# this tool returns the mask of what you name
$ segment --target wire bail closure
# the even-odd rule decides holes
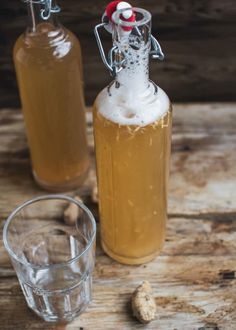
[[[41,18],[44,20],[48,20],[51,14],[52,13],[58,13],[62,10],[61,9],[58,5],[52,5],[52,0],[23,0],[24,2],[33,4],[37,4],[44,5],[44,8],[41,9]]]
[[[105,28],[105,27],[110,25],[109,24],[103,17],[103,22],[95,26],[94,31],[99,51],[103,62],[106,67],[109,71],[112,76],[114,77],[125,67],[126,61],[125,54],[120,51],[119,52],[118,46],[113,46],[108,53],[108,56],[106,57],[99,31],[102,28],[106,29]],[[164,60],[164,53],[163,53],[160,45],[156,38],[152,35],[151,36],[151,46],[150,55],[152,59]],[[118,54],[118,52],[122,60],[118,61],[116,60],[117,56],[114,56]],[[140,34],[139,30],[138,33]]]
[[[99,29],[104,27],[109,24],[104,22],[95,26],[94,32],[102,60],[107,69],[109,70],[111,75],[114,77],[120,72],[125,64],[126,61],[125,58],[124,58],[120,61],[115,60],[115,54],[117,54],[118,50],[118,46],[113,46],[110,50],[108,54],[108,58],[106,58],[106,57],[102,43],[99,32]],[[123,56],[124,57],[124,54],[122,54]]]
[[[151,36],[151,44],[152,50],[151,48],[150,54],[152,58],[153,59],[157,59],[163,61],[165,57],[161,47],[159,43],[156,38],[152,35]]]

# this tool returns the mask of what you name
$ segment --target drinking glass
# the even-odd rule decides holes
[[[91,301],[92,295],[92,272],[94,267],[95,255],[95,248],[96,226],[95,220],[92,214],[84,204],[70,197],[62,195],[48,195],[35,198],[26,202],[13,211],[6,221],[3,232],[3,238],[5,247],[8,252],[15,270],[28,305],[32,310],[46,321],[57,322],[61,321],[68,322],[72,320],[84,310]],[[74,224],[66,224],[64,217],[65,209],[73,203],[73,210]]]

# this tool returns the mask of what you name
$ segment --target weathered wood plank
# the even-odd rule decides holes
[[[166,60],[162,63],[153,63],[151,71],[153,80],[159,83],[168,93],[174,101],[210,101],[235,100],[235,92],[234,88],[236,76],[235,54],[236,50],[235,33],[236,3],[232,0],[223,1],[218,0],[212,1],[163,0],[159,1],[153,0],[146,1],[142,0],[131,1],[136,6],[144,7],[153,13],[153,34],[158,36],[166,56]],[[86,0],[88,1],[60,0],[59,2],[63,10],[60,20],[80,38],[84,56],[85,84],[85,91],[88,103],[91,104],[98,92],[110,79],[109,75],[103,65],[98,52],[93,34],[93,26],[100,21],[101,15],[108,1]],[[19,102],[12,60],[12,48],[15,40],[25,29],[27,22],[25,5],[18,0],[0,1],[0,20],[1,24],[0,35],[0,71],[1,75],[0,98],[0,107],[7,106],[19,106]],[[104,35],[105,47],[110,47],[110,35]]]
[[[196,330],[213,323],[220,329],[234,330],[236,325],[235,312],[236,303],[235,298],[235,278],[227,279],[222,277],[222,272],[235,270],[235,258],[224,256],[197,256],[193,258],[189,256],[161,256],[147,265],[135,267],[123,266],[111,261],[108,257],[100,254],[97,258],[96,271],[94,275],[94,301],[85,313],[63,329],[75,330],[81,327],[87,330],[98,329],[132,329],[143,328],[132,317],[129,305],[131,293],[144,278],[151,282],[158,307],[158,318],[145,328],[150,329],[177,329]],[[0,287],[0,308],[3,313],[1,319],[1,326],[2,330],[18,329],[60,329],[62,327],[47,325],[31,313],[27,308],[18,283],[15,277],[7,277],[0,282],[4,283]],[[17,303],[17,310],[14,308]]]
[[[184,256],[192,258],[196,256],[225,256],[229,257],[230,256],[235,257],[236,253],[236,242],[235,238],[236,226],[236,217],[230,221],[222,219],[220,221],[213,218],[209,220],[170,217],[170,218],[167,224],[167,235],[164,252],[163,250],[162,255],[172,257]],[[3,246],[3,241],[0,239],[0,266],[2,269],[11,267],[10,260]],[[104,266],[103,264],[100,270],[97,269],[98,273],[102,276]],[[100,248],[97,252],[97,256],[103,256],[103,252]],[[114,270],[110,270],[106,269],[105,276]],[[0,272],[0,278],[6,274]],[[199,274],[195,275],[199,277]]]
[[[235,104],[189,105],[178,104],[174,108],[174,118],[172,152],[172,160],[169,195],[169,214],[176,214],[194,215],[203,214],[210,216],[216,213],[224,214],[225,213],[234,215],[236,211],[236,197],[235,193],[236,175],[236,159],[235,148],[236,142],[235,127],[236,117]],[[1,141],[0,150],[0,181],[2,192],[2,196],[0,204],[0,214],[3,218],[7,216],[13,207],[25,200],[43,193],[43,190],[39,189],[33,181],[30,172],[30,166],[25,135],[23,130],[22,115],[17,111],[5,110],[0,113],[0,137]],[[80,193],[86,199],[91,189],[91,181],[95,180],[94,163],[89,177]],[[91,122],[91,114],[88,114],[88,132],[91,155],[93,148],[93,140]]]
[[[96,255],[96,267],[94,273],[94,300],[86,312],[69,325],[52,325],[44,323],[27,308],[13,269],[0,241],[0,327],[4,330],[26,329],[39,330],[44,329],[59,330],[64,329],[73,330],[82,329],[87,330],[98,329],[143,329],[132,316],[129,303],[131,293],[140,282],[145,279],[151,281],[158,308],[158,318],[144,329],[177,330],[198,330],[213,329],[236,330],[236,289],[236,208],[235,198],[236,164],[235,146],[236,141],[235,126],[236,104],[201,104],[187,105],[179,104],[174,107],[173,148],[170,186],[169,219],[167,226],[167,236],[163,251],[159,257],[151,263],[135,267],[120,265],[106,256],[98,243]],[[3,109],[0,113],[0,185],[1,189],[0,210],[0,220],[4,220],[11,210],[23,200],[45,193],[34,184],[30,174],[30,165],[21,112]],[[83,196],[87,204],[97,217],[97,205],[91,201],[91,187],[95,179],[94,163],[85,186],[77,192]],[[93,142],[91,120],[91,113],[87,113],[89,143],[92,157],[93,157]]]

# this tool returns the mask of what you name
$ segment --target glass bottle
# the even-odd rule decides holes
[[[30,150],[34,177],[38,184],[46,189],[60,191],[72,189],[81,184],[85,178],[89,165],[89,160],[86,136],[85,109],[83,90],[82,64],[80,44],[76,37],[68,30],[58,23],[55,12],[61,11],[54,1],[48,0],[26,0],[30,18],[30,25],[25,32],[17,40],[14,47],[14,60],[27,134]]]
[[[94,106],[94,123],[96,154],[102,246],[105,252],[114,259],[124,264],[141,264],[149,261],[159,254],[164,243],[167,214],[167,190],[169,170],[171,138],[172,108],[168,97],[162,89],[149,80],[149,57],[150,53],[157,57],[159,43],[151,35],[151,13],[139,8],[134,8],[136,15],[136,21],[132,23],[124,21],[120,18],[122,10],[115,12],[112,25],[113,47],[110,53],[110,63],[103,58],[104,62],[115,75],[115,80],[98,94]],[[106,26],[104,22],[95,28],[96,35],[100,48],[101,42],[98,32],[98,27]],[[131,30],[125,31],[125,27]]]

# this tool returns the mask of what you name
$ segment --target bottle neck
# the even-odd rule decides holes
[[[135,21],[131,27],[129,22],[125,22],[122,18],[122,13],[118,10],[113,17],[114,21],[112,32],[113,32],[113,44],[117,49],[116,62],[125,59],[125,62],[118,72],[116,76],[117,85],[123,86],[129,93],[142,94],[149,88],[149,56],[151,49],[151,14],[141,9],[135,8],[136,14],[136,23]]]
[[[120,53],[124,54],[126,61],[124,66],[121,71],[117,73],[116,77],[116,81],[127,90],[133,93],[144,93],[148,89],[149,85],[149,61],[150,45],[150,41],[140,43],[140,48],[138,49],[134,46],[135,40],[134,41],[131,35],[126,37],[122,38],[121,42],[118,46]]]
[[[27,30],[28,33],[33,33],[44,32],[42,31],[45,26],[50,26],[50,30],[54,30],[58,28],[59,24],[58,22],[57,15],[51,11],[51,8],[56,8],[56,1],[52,0],[50,8],[49,4],[50,6],[50,2],[49,0],[45,0],[40,2],[37,2],[32,0],[28,0],[27,3],[29,20],[29,24]]]

